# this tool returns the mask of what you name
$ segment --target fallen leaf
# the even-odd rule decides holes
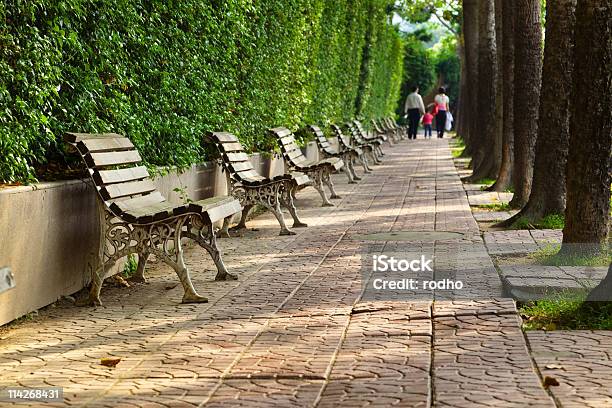
[[[110,278],[109,279],[110,283],[114,284],[115,286],[122,287],[130,287],[130,285],[122,276],[118,275],[115,275]]]
[[[558,386],[560,385],[558,381],[553,377],[547,376],[545,376],[543,382],[543,386],[544,388],[548,388],[551,386]]]
[[[102,366],[103,365],[109,367],[115,367],[121,360],[121,358],[109,357],[105,358],[102,358],[100,362]]]

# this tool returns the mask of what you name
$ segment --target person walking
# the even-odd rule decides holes
[[[435,104],[437,109],[436,120],[436,127],[438,138],[443,138],[446,124],[448,108],[449,108],[449,97],[445,94],[446,90],[444,87],[440,87],[437,94],[434,99]]]
[[[432,124],[434,117],[430,111],[428,110],[425,114],[422,119],[422,123],[424,128],[424,137],[427,138],[431,138],[432,136]]]
[[[418,128],[421,117],[421,115],[425,114],[425,109],[422,97],[419,93],[419,88],[416,86],[411,89],[411,93],[407,96],[404,107],[404,114],[408,116],[409,122],[408,139],[416,139],[417,135]]]

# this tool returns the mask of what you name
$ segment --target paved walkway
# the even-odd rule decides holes
[[[420,140],[386,149],[384,163],[357,185],[346,185],[344,175],[334,177],[342,198],[334,208],[322,208],[312,188],[299,193],[298,207],[309,228],[296,230],[298,236],[278,237],[278,226],[268,214],[257,218],[243,236],[219,241],[229,270],[240,275],[237,282],[213,282],[213,264],[198,247],[187,251],[187,263],[193,272],[195,287],[210,298],[209,304],[183,305],[173,272],[162,264],[152,264],[149,269],[150,283],[126,288],[105,287],[101,295],[105,307],[81,308],[59,304],[42,312],[34,321],[21,324],[0,336],[0,386],[64,386],[65,405],[96,407],[288,406],[519,407],[555,407],[554,401],[544,388],[531,358],[513,301],[501,298],[501,282],[485,248],[445,140]],[[436,292],[417,300],[362,299],[362,254],[374,250],[434,250],[438,263],[460,265],[454,276],[466,284],[459,297],[453,301]],[[365,233],[404,231],[453,231],[465,234],[461,241],[379,242],[363,241]],[[114,369],[100,365],[100,358],[114,356],[122,359]]]

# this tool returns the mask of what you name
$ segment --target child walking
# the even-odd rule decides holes
[[[424,137],[427,138],[431,138],[432,136],[432,124],[434,117],[429,109],[425,114],[422,119],[422,123],[424,128]]]

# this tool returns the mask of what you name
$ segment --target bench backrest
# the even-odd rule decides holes
[[[347,122],[345,126],[346,126],[356,143],[361,144],[367,144],[367,142],[362,138],[354,124],[355,123],[349,122]]]
[[[212,132],[207,135],[209,139],[213,141],[221,157],[222,165],[233,179],[240,182],[251,183],[255,183],[267,180],[257,173],[237,137],[231,133],[225,132]]]
[[[296,143],[294,135],[289,129],[282,127],[268,129],[276,138],[281,149],[284,159],[292,166],[300,166],[307,161],[306,157],[303,154],[300,147]]]
[[[100,198],[109,209],[117,216],[134,209],[167,201],[157,189],[150,177],[146,167],[141,165],[141,157],[137,150],[128,138],[114,133],[97,134],[75,133],[66,133],[63,140],[77,149],[86,165]]]
[[[316,142],[320,150],[328,154],[332,155],[337,154],[334,150],[322,131],[318,126],[314,125],[308,125],[308,129],[314,134]]]
[[[376,121],[375,119],[371,119],[371,122],[374,127],[375,131],[380,134],[386,133],[385,132],[379,125]]]
[[[361,123],[359,120],[355,119],[353,122],[357,131],[359,132],[362,138],[365,138],[366,136],[366,132]]]
[[[340,127],[334,124],[331,124],[330,126],[339,143],[340,146],[344,149],[351,149],[351,145],[350,141],[343,133]]]

